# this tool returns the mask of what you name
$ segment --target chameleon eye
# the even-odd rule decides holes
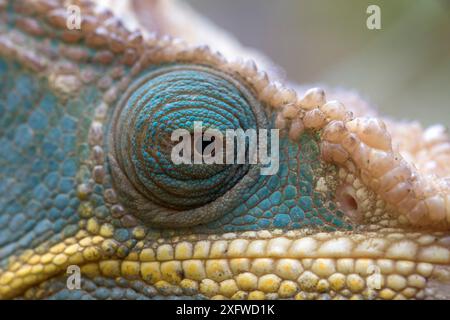
[[[112,177],[119,195],[126,208],[145,221],[158,225],[183,226],[206,222],[216,217],[217,213],[216,206],[223,208],[227,205],[226,201],[216,202],[241,184],[248,184],[244,178],[252,169],[250,164],[175,164],[171,157],[173,148],[177,142],[171,140],[172,133],[178,129],[184,129],[192,134],[196,122],[201,122],[203,130],[210,128],[220,131],[225,137],[225,129],[255,129],[267,126],[267,119],[260,104],[241,81],[222,72],[205,66],[185,64],[161,66],[150,71],[131,85],[124,95],[114,113],[110,130],[110,158]],[[201,152],[208,144],[191,146]]]

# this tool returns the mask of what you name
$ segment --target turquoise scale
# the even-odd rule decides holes
[[[70,100],[65,103],[58,99],[48,87],[46,80],[41,80],[15,63],[0,59],[0,214],[0,261],[4,262],[6,257],[21,250],[35,247],[47,240],[67,237],[78,231],[78,217],[77,210],[80,202],[76,196],[76,176],[80,168],[80,163],[88,156],[87,131],[91,115],[88,106],[93,106],[96,99],[96,92],[91,90],[83,92],[78,99]]]

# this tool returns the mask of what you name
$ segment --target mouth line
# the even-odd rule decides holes
[[[269,294],[281,297],[290,296],[293,290],[299,294],[324,293],[328,292],[348,294],[375,294],[366,287],[373,276],[379,274],[384,287],[378,292],[380,296],[393,297],[400,294],[418,296],[423,292],[429,279],[439,278],[443,282],[450,282],[450,254],[449,237],[443,232],[426,233],[422,232],[405,233],[395,229],[385,229],[374,232],[343,232],[323,233],[307,229],[287,231],[278,230],[195,236],[179,236],[168,239],[161,239],[147,243],[142,242],[131,249],[127,256],[119,258],[115,250],[118,244],[113,240],[98,236],[92,237],[85,232],[51,247],[48,252],[40,255],[27,252],[18,257],[4,270],[0,270],[0,298],[11,298],[19,296],[29,289],[63,274],[69,265],[80,266],[82,276],[90,278],[100,277],[113,278],[121,277],[131,281],[142,281],[167,297],[181,289],[187,292],[198,292],[210,298],[218,295],[228,299],[234,295],[220,294],[221,286],[235,286],[240,294],[246,296],[255,291],[254,295]]]

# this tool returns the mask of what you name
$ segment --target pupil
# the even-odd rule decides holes
[[[213,137],[212,136],[211,141],[202,141],[202,154],[203,154],[207,146],[208,146],[214,142],[215,141],[215,137]],[[212,153],[214,156],[215,151],[214,149]]]
[[[191,135],[191,138],[192,148],[195,148],[196,151],[202,155],[204,154],[205,149],[215,141],[215,137],[214,136],[210,137],[210,141],[205,141],[203,136],[197,140],[197,143],[195,143],[195,140],[193,135]],[[215,155],[215,151],[214,149],[211,153],[212,157],[213,156]]]

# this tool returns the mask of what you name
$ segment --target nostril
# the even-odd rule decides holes
[[[349,185],[341,185],[336,191],[336,201],[341,210],[352,220],[355,222],[361,222],[363,218],[361,212],[360,214],[359,205],[355,195],[355,191],[353,187]]]
[[[344,194],[343,197],[342,202],[343,200],[343,206],[349,209],[350,210],[358,210],[358,205],[356,199],[350,194]]]

